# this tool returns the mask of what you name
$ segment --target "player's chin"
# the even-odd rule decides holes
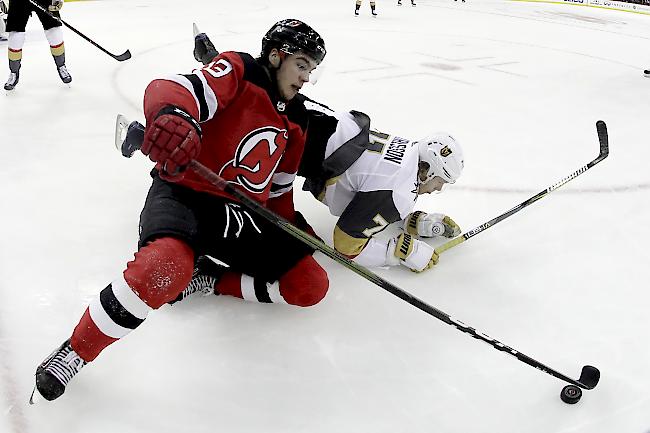
[[[292,85],[289,88],[285,93],[285,98],[287,101],[293,99],[300,91],[300,87]]]

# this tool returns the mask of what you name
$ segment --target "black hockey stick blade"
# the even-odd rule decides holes
[[[130,59],[132,56],[130,52],[131,51],[127,49],[124,53],[117,55],[113,55],[112,53],[108,52],[109,55],[118,61],[124,61]]]
[[[596,387],[599,381],[600,377],[600,372],[595,366],[585,365],[582,369],[579,381],[585,388],[590,390]]]
[[[599,120],[596,124],[597,130],[600,146],[600,150],[599,161],[607,157],[609,153],[609,148],[607,128],[605,121]]]

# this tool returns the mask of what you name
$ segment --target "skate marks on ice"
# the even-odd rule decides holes
[[[359,81],[366,82],[400,79],[407,77],[423,76],[452,81],[462,84],[473,86],[477,84],[471,82],[450,77],[445,75],[430,72],[425,68],[432,65],[425,64],[421,64],[419,68],[409,64],[395,64],[368,57],[359,57],[357,58],[365,62],[369,65],[355,69],[338,71],[339,74],[351,75],[355,75]],[[455,71],[461,69],[460,67],[451,65],[436,68],[445,71]],[[375,71],[384,71],[389,73],[384,75],[371,77]],[[380,66],[372,66],[374,65],[382,65]]]

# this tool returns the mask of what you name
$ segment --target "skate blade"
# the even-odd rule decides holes
[[[129,124],[129,120],[122,114],[118,114],[117,116],[115,130],[115,140],[114,142],[116,149],[121,150],[123,141],[126,137],[126,132]]]
[[[29,400],[29,404],[32,405],[42,402],[44,399],[40,393],[37,389],[36,385],[35,385]]]

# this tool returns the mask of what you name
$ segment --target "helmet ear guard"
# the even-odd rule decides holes
[[[437,132],[417,141],[420,161],[428,164],[426,178],[420,183],[425,183],[437,176],[441,178],[448,183],[455,183],[460,176],[464,167],[464,158],[462,149],[459,143],[450,135],[444,132]]]

